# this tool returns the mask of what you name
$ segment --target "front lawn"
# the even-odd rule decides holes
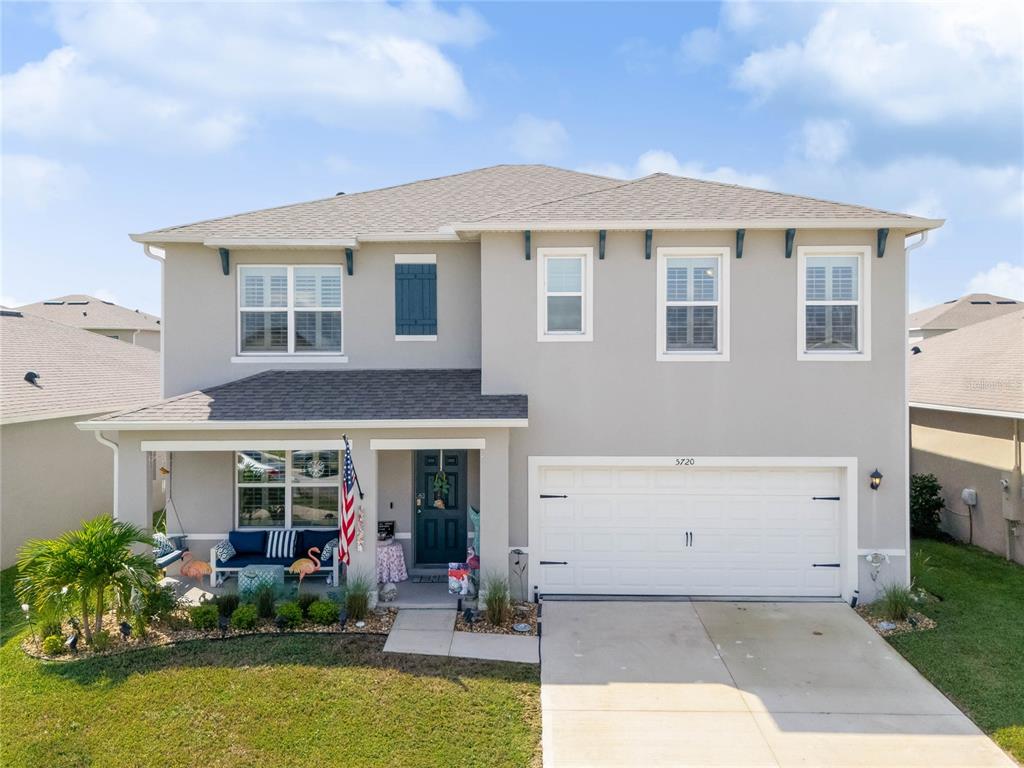
[[[890,637],[889,641],[934,684],[962,709],[1002,747],[1024,763],[1024,569],[977,547],[917,539],[913,544],[912,571],[916,584],[942,599],[922,606],[919,610],[937,621],[938,629]]]
[[[528,766],[540,763],[539,670],[534,666],[382,654],[383,638],[368,636],[260,636],[144,650],[112,657],[61,663],[43,663],[27,658],[20,649],[20,613],[12,589],[13,571],[0,573],[0,643],[0,764],[7,766],[197,766],[308,765],[355,766]]]

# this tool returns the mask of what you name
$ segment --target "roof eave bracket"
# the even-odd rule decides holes
[[[736,229],[736,258],[741,260],[743,254],[745,235],[745,229]]]
[[[229,259],[230,253],[228,248],[220,247],[218,250],[221,261],[222,271],[225,276],[229,275],[230,271],[230,266]]]
[[[877,230],[877,257],[882,258],[885,252],[889,230],[889,228],[881,228]]]
[[[652,248],[653,230],[647,229],[645,232],[645,260],[650,260],[652,255]]]
[[[599,230],[599,260],[605,260],[607,230],[601,229],[603,230]]]
[[[345,249],[346,267],[347,275],[351,277],[354,273],[354,252],[352,248],[348,247]]]
[[[532,248],[531,241],[532,239],[530,230],[524,230],[524,238],[525,258],[528,262],[532,257]]]
[[[785,258],[789,260],[792,256],[796,230],[795,228],[790,228],[785,230]]]

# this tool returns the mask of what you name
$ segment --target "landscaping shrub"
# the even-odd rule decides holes
[[[198,630],[212,630],[217,628],[219,613],[217,605],[210,603],[204,603],[189,608],[189,613],[192,626]]]
[[[56,609],[48,608],[39,613],[38,618],[39,632],[42,637],[47,638],[54,636],[62,636],[63,632],[63,623],[61,614]]]
[[[943,538],[939,527],[940,519],[940,511],[946,507],[941,493],[942,487],[935,476],[931,474],[912,474],[910,485],[910,517],[911,535],[915,537],[928,538]]]
[[[511,604],[510,591],[507,579],[496,575],[489,575],[485,581],[485,587],[486,593],[484,598],[486,618],[488,622],[494,625],[505,625],[511,618]]]
[[[286,601],[277,605],[277,617],[284,619],[286,628],[296,628],[303,621],[303,611],[298,602],[292,601]]]
[[[221,616],[230,617],[234,612],[240,603],[240,597],[236,594],[224,594],[215,598],[214,602],[217,606]]]
[[[65,650],[63,637],[58,634],[54,634],[45,637],[42,643],[42,649],[43,653],[49,656],[56,656],[62,654]]]
[[[320,600],[317,595],[310,593],[303,593],[298,596],[297,601],[301,609],[304,616],[309,616],[309,609],[310,605]]]
[[[151,589],[145,590],[143,594],[143,611],[148,620],[166,621],[169,616],[178,608],[178,599],[172,586],[153,585]]]
[[[93,632],[90,644],[91,648],[96,652],[101,652],[105,651],[109,648],[111,641],[111,634],[106,630],[101,630],[97,632]]]
[[[264,619],[272,619],[275,615],[275,608],[276,596],[275,589],[271,586],[267,585],[258,589],[254,597],[254,602],[258,616]]]
[[[311,602],[308,608],[307,614],[310,620],[319,625],[330,625],[338,622],[339,618],[339,606],[331,601],[319,600]]]
[[[878,609],[882,617],[890,621],[903,621],[907,619],[912,609],[914,603],[911,588],[900,584],[892,583],[883,587],[878,603]]]
[[[345,601],[345,606],[348,617],[351,621],[360,621],[365,619],[369,611],[370,579],[362,573],[355,574],[349,573],[346,580]]]
[[[238,630],[249,630],[255,628],[258,620],[258,611],[255,605],[244,604],[237,607],[231,615],[231,627]]]

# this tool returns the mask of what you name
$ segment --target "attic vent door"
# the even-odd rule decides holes
[[[400,263],[395,265],[395,336],[433,336],[437,334],[436,269],[436,264],[416,264]]]

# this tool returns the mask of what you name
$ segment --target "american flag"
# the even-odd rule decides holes
[[[340,520],[339,537],[341,560],[347,566],[350,562],[350,551],[355,535],[355,522],[354,505],[356,489],[356,476],[349,443],[346,438],[345,444],[342,485],[343,494],[342,509]]]

